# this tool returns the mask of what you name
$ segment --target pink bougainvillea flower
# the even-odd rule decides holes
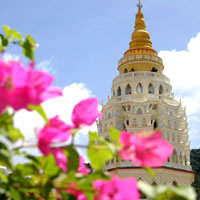
[[[53,81],[53,77],[47,73],[37,70],[33,70],[34,63],[31,63],[28,70],[22,65],[20,61],[13,61],[5,62],[0,57],[0,113],[8,106],[10,106],[17,110],[24,108],[26,109],[29,104],[37,105],[50,98],[63,95],[61,89],[57,88],[51,87]]]
[[[31,70],[28,72],[29,92],[30,98],[30,102],[29,104],[37,105],[46,100],[50,98],[52,98],[63,95],[62,94],[62,92],[60,88],[52,87],[51,86],[53,82],[53,77],[47,73],[42,71]]]
[[[46,125],[43,129],[39,130],[38,135],[38,147],[42,153],[46,156],[50,153],[52,153],[54,156],[57,164],[65,173],[67,170],[67,160],[66,156],[63,151],[62,148],[58,147],[57,148],[53,147],[52,146],[53,143],[59,142],[63,142],[68,140],[71,135],[71,129],[72,127],[66,124],[62,121],[61,121],[57,115],[49,120],[49,124]]]
[[[85,166],[84,159],[81,155],[80,157],[79,164],[78,172],[82,174],[87,175],[90,171],[90,169],[89,169]]]
[[[76,183],[70,183],[68,188],[66,190],[67,192],[75,196],[77,200],[87,200],[87,199],[84,193],[77,187]]]
[[[96,98],[90,98],[83,100],[74,107],[72,114],[72,121],[75,127],[75,128],[79,128],[81,126],[89,126],[93,124],[96,120],[98,118],[102,117],[102,114],[98,112],[98,99]]]
[[[151,167],[157,167],[161,166],[166,162],[173,152],[173,148],[166,140],[162,139],[160,130],[154,133],[143,132],[138,134],[134,134],[126,132],[122,132],[120,136],[120,141],[123,147],[120,151],[119,153],[122,157],[122,159],[127,160],[131,160],[134,164],[142,166]]]
[[[113,179],[109,181],[103,180],[97,180],[93,182],[93,186],[96,191],[95,192],[95,200],[135,200],[139,199],[139,192],[137,188],[136,181],[134,178],[119,179],[117,176],[113,176],[112,178]]]

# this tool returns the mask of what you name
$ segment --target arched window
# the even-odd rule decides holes
[[[175,137],[173,133],[172,136],[172,141],[175,142]]]
[[[167,135],[167,140],[170,141],[170,137],[168,132]]]
[[[107,124],[105,124],[104,126],[104,130],[106,133],[107,129]]]
[[[141,83],[138,83],[136,89],[136,93],[143,93],[143,87]]]
[[[143,119],[142,126],[144,127],[148,126],[147,125],[146,119]]]
[[[183,165],[181,164],[183,164],[182,159],[183,155],[182,157],[182,151],[179,156],[179,164]]]
[[[157,72],[159,70],[157,68],[153,67],[151,71],[152,72]]]
[[[177,186],[178,185],[176,181],[173,181],[172,185],[175,186]]]
[[[133,121],[133,126],[137,126],[137,122],[135,118]]]
[[[175,121],[174,128],[175,130],[179,129],[177,127],[177,123]]]
[[[154,94],[154,88],[152,83],[150,83],[148,87],[148,93],[150,94]]]
[[[124,122],[123,125],[123,130],[126,130],[126,126]]]
[[[124,70],[124,73],[127,73],[128,71],[126,67]]]
[[[170,111],[169,115],[173,117],[174,115],[172,111]]]
[[[141,108],[140,107],[137,111],[137,114],[142,114],[143,113]]]
[[[157,125],[157,121],[155,120],[153,125],[154,127],[154,131],[158,126]]]
[[[112,118],[111,117],[111,113],[108,113],[107,118],[108,119]]]
[[[179,144],[180,140],[180,135],[178,135],[177,137],[177,141]]]
[[[152,183],[152,186],[157,186],[157,184],[154,180]]]
[[[129,120],[126,120],[126,123],[129,127]]]
[[[122,88],[118,87],[117,94],[117,96],[121,96],[121,89]]]
[[[184,164],[187,166],[187,159],[186,155],[184,156],[185,162]]]
[[[123,105],[122,107],[125,112],[126,110],[126,106]]]
[[[159,90],[159,94],[163,94],[163,87],[164,86],[160,85]]]
[[[172,161],[173,163],[177,163],[177,153],[175,149],[172,155]]]
[[[169,119],[168,122],[168,128],[171,128],[171,124]]]
[[[129,83],[126,87],[125,91],[125,95],[131,94],[132,93],[130,84]]]
[[[131,72],[134,72],[135,71],[134,68],[131,68]]]
[[[115,91],[113,89],[113,96],[115,96]]]

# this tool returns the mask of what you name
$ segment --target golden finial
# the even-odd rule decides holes
[[[147,32],[145,23],[144,19],[144,16],[141,10],[142,7],[141,0],[139,0],[138,3],[137,8],[138,6],[138,11],[136,15],[135,25],[134,27],[135,29],[132,35],[132,41],[130,43],[130,49],[136,49],[141,48],[146,49],[144,48],[152,49],[152,42],[150,40],[150,35],[148,31]]]
[[[139,0],[139,4],[138,2],[137,6],[140,11],[142,7],[141,0]]]

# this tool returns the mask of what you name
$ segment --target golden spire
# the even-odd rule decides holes
[[[139,0],[139,2],[137,6],[139,9],[140,11],[142,7],[141,0]]]
[[[144,16],[141,10],[142,6],[141,1],[139,0],[138,7],[138,11],[136,15],[135,25],[135,29],[132,35],[132,41],[130,43],[130,49],[138,49],[143,48],[152,49],[152,42],[150,40],[150,35],[148,31],[147,32],[145,23],[144,19]]]

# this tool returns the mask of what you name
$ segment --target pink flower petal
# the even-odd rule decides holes
[[[84,159],[81,155],[80,158],[78,172],[83,174],[86,175],[90,172],[90,169],[89,169],[85,166]]]
[[[74,107],[72,114],[72,121],[74,124],[76,128],[78,128],[83,125],[88,126],[92,125],[96,120],[102,116],[102,114],[98,112],[98,100],[95,98],[89,98],[84,100],[83,100]]]
[[[113,176],[112,178],[113,179],[109,181],[101,180],[97,180],[93,182],[93,186],[96,191],[96,194],[94,199],[97,200],[135,200],[139,199],[139,192],[137,188],[136,181],[134,178],[119,179],[117,176]]]
[[[168,159],[171,155],[173,151],[173,147],[165,140],[161,138],[161,132],[155,132],[155,133],[148,136],[147,135],[146,137],[144,133],[140,134],[137,134],[133,135],[132,133],[122,132],[120,136],[120,141],[123,146],[119,153],[125,161],[126,160],[131,160],[134,164],[139,165],[151,167],[158,167],[163,165]]]
[[[56,160],[57,165],[66,172],[67,170],[67,159],[62,149],[58,147],[52,147],[52,144],[56,142],[63,142],[68,140],[71,135],[71,129],[72,127],[66,124],[62,121],[61,121],[57,115],[49,120],[49,124],[44,127],[43,129],[39,130],[38,135],[38,147],[42,153],[46,156],[50,153],[52,153],[54,156]]]

